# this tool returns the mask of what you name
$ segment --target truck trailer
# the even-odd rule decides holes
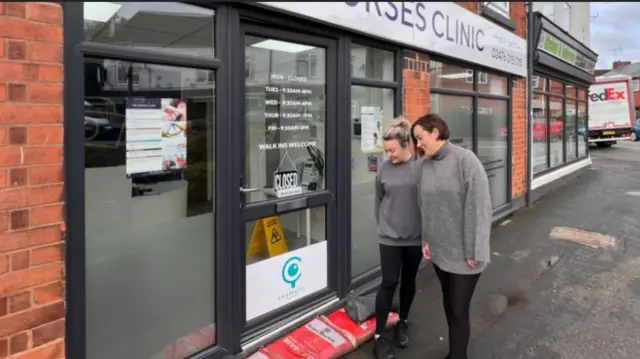
[[[634,116],[635,108],[633,101],[633,95],[631,91],[631,77],[624,75],[616,75],[612,76],[602,76],[596,78],[596,83],[590,86],[588,96],[589,107],[588,128],[588,143],[595,144],[599,147],[609,147],[619,141],[630,140],[634,125],[635,115]]]

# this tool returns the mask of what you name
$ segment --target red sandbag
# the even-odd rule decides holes
[[[326,318],[336,328],[342,331],[343,336],[354,338],[356,347],[369,340],[373,337],[375,330],[376,322],[376,318],[371,318],[361,324],[358,324],[351,319],[347,314],[344,308],[342,308],[327,315]],[[387,328],[390,328],[396,325],[399,319],[399,314],[391,312],[389,315],[387,322]]]
[[[352,342],[347,339],[344,335],[327,320],[320,317],[316,317],[305,325],[293,331],[287,335],[266,346],[267,352],[277,355],[283,359],[293,359],[297,358],[312,359],[331,359],[340,357],[354,349]]]
[[[280,359],[280,357],[275,355],[274,355],[264,348],[260,348],[257,352],[246,358],[247,359]]]

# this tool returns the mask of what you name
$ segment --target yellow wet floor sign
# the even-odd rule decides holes
[[[269,257],[273,257],[287,252],[288,250],[285,237],[278,216],[273,216],[260,219],[255,223],[252,234],[251,240],[247,249],[246,256],[247,260],[255,254],[268,250]]]

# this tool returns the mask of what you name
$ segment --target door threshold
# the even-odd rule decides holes
[[[276,328],[267,334],[263,335],[243,344],[242,347],[242,351],[239,355],[239,357],[244,357],[286,333],[296,328],[303,323],[319,314],[329,311],[332,307],[337,305],[340,301],[338,297],[333,297],[311,310],[301,315],[297,318],[283,325]]]

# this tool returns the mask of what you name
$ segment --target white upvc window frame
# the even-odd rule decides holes
[[[508,18],[510,17],[510,3],[508,2],[483,2],[484,6],[487,7],[491,8],[493,10],[498,12]]]
[[[477,78],[477,80],[476,78],[478,84],[487,84],[488,82],[488,73],[482,71],[476,70]],[[466,84],[467,83],[472,84],[474,80],[473,76],[474,70],[472,69],[466,69],[466,73],[470,76],[465,77]]]
[[[633,92],[640,91],[640,79],[636,78],[634,79],[632,79],[631,82],[630,86],[631,88],[631,92]]]
[[[568,32],[572,31],[571,30],[572,22],[573,9],[570,3],[568,2],[563,2],[562,7],[563,5],[562,14],[562,24],[561,28]],[[567,16],[568,13],[568,18]]]

